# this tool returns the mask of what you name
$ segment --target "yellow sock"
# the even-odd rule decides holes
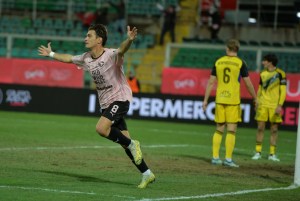
[[[232,159],[232,156],[235,145],[235,133],[233,132],[227,132],[226,138],[225,141],[226,154],[225,157],[227,159]]]
[[[270,155],[275,155],[276,146],[274,145],[270,145]]]
[[[212,148],[213,154],[213,158],[219,158],[219,152],[222,140],[222,135],[223,133],[219,131],[215,131],[214,135],[213,136],[213,144]]]
[[[255,149],[257,153],[261,153],[262,151],[262,144],[260,143],[256,143],[256,145]]]

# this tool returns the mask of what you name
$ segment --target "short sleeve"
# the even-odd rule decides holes
[[[118,53],[119,50],[117,49],[112,49],[112,57],[114,61],[117,65],[117,66],[121,66],[123,63],[123,57],[121,57]]]
[[[217,76],[216,68],[216,64],[219,59],[219,58],[214,61],[214,66],[213,66],[211,71],[211,75],[216,76]]]
[[[211,75],[216,76],[216,66],[214,65],[211,71]]]
[[[243,61],[242,60],[242,64],[241,68],[240,73],[242,77],[248,77],[249,75],[246,63]]]

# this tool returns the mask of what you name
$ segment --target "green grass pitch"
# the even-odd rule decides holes
[[[98,119],[94,117],[86,117],[29,113],[6,112],[0,111],[0,200],[7,201],[72,201],[149,200],[194,200],[217,201],[281,201],[300,201],[300,188],[291,189],[287,188],[294,182],[294,170],[296,146],[296,132],[279,131],[279,135],[277,152],[281,162],[271,162],[266,159],[269,148],[269,131],[266,132],[263,147],[263,159],[252,162],[251,157],[254,153],[256,129],[238,128],[234,159],[241,167],[234,169],[221,166],[214,166],[210,164],[211,154],[211,140],[215,127],[210,125],[176,123],[126,119],[132,138],[140,141],[144,157],[149,166],[156,176],[156,182],[150,185],[145,189],[139,189],[135,187],[140,183],[141,176],[119,145],[97,135],[94,129]],[[224,159],[224,137],[220,156]]]

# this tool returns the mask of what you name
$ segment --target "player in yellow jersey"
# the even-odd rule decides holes
[[[275,156],[277,138],[278,134],[278,126],[282,121],[281,113],[283,104],[285,100],[286,94],[286,76],[284,71],[276,67],[278,60],[276,56],[277,55],[269,54],[265,56],[264,55],[262,63],[265,69],[260,73],[260,81],[259,88],[257,93],[258,99],[259,104],[257,109],[255,118],[258,124],[258,128],[256,136],[256,152],[252,159],[257,160],[261,158],[262,145],[264,133],[266,122],[270,121],[270,133],[271,131],[270,139],[270,149],[268,159],[274,161],[281,161]]]
[[[223,165],[231,167],[240,167],[232,161],[232,156],[235,145],[235,135],[237,128],[237,123],[241,121],[240,96],[240,77],[242,77],[246,85],[248,91],[256,104],[256,96],[254,88],[248,74],[247,66],[244,61],[237,56],[240,45],[238,40],[232,39],[226,43],[226,56],[219,57],[214,64],[207,86],[203,103],[203,110],[205,111],[208,103],[208,99],[215,82],[217,81],[217,87],[215,103],[216,103],[215,114],[216,130],[213,135],[212,146],[213,157],[211,163],[215,165],[223,164]],[[226,152],[224,161],[221,160],[219,156],[219,152],[223,134],[226,128],[226,132],[225,146]]]

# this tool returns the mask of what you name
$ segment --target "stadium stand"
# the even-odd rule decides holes
[[[182,43],[172,44],[168,46],[167,52],[170,52],[166,56],[166,66],[179,67],[200,68],[204,69],[211,68],[216,58],[225,54],[225,49],[224,45],[218,45],[210,43],[200,44],[187,42],[189,43]],[[285,47],[281,46],[277,47],[273,46],[243,46],[242,47],[238,54],[246,63],[250,71],[260,71],[262,67],[261,63],[261,59],[263,55],[272,53],[277,55],[279,59],[278,66],[283,69],[288,73],[299,73],[300,55],[299,49],[291,47]]]
[[[147,50],[143,56],[139,65],[136,72],[137,76],[141,82],[141,91],[152,93],[160,91],[161,80],[161,76],[163,67],[165,51],[161,46],[154,46],[156,47]]]
[[[219,57],[223,55],[224,55],[224,50],[220,49],[221,50],[209,49],[180,48],[177,53],[173,59],[171,63],[171,66],[176,67],[184,67],[197,68],[211,68],[215,60]],[[254,51],[242,50],[238,54],[245,60],[248,65],[249,70],[255,71],[257,67],[256,66],[256,52]]]
[[[250,40],[248,44],[251,46],[259,46],[260,44],[258,41]]]
[[[160,0],[130,0],[127,5],[127,9],[129,14],[136,15],[160,15],[160,11],[156,7],[156,3],[161,2]],[[46,0],[39,0],[36,5],[38,11],[57,12],[62,12],[68,10],[68,5],[65,1],[59,0],[54,0],[50,1]],[[118,4],[118,0],[104,0],[100,1],[94,0],[84,0],[86,1],[78,0],[73,0],[71,7],[74,12],[84,12],[95,9],[99,3],[104,4],[110,1]],[[33,1],[23,0],[2,0],[2,5],[3,9],[16,10],[28,10],[32,9],[33,5]],[[168,4],[177,4],[177,0],[166,0],[165,2],[168,6]],[[114,8],[110,8],[110,12],[114,12]]]
[[[99,3],[104,4],[110,0],[86,0],[87,1],[76,0],[72,0],[70,5],[67,1],[57,0],[38,0],[36,5],[31,0],[1,0],[2,11],[0,19],[0,57],[26,58],[39,59],[48,59],[43,57],[39,57],[36,52],[37,46],[51,41],[53,50],[73,54],[81,54],[84,50],[84,46],[83,39],[86,32],[76,14],[90,11],[92,12],[99,7]],[[137,75],[141,83],[142,92],[159,92],[161,81],[161,75],[165,62],[165,54],[166,46],[157,46],[157,40],[160,33],[159,24],[161,13],[156,7],[156,3],[162,0],[129,0],[127,6],[128,21],[133,24],[142,21],[137,25],[140,31],[139,36],[126,56],[124,65],[126,71],[135,67]],[[210,68],[216,58],[224,54],[224,41],[226,41],[228,35],[219,39],[214,41],[204,38],[189,38],[191,29],[194,24],[198,14],[197,8],[199,1],[195,0],[181,1],[181,10],[178,14],[178,24],[176,27],[176,43],[196,45],[220,46],[220,48],[213,48],[197,49],[184,47],[174,50],[171,54],[170,66],[175,67],[202,68]],[[247,47],[246,49],[242,49],[239,54],[246,62],[251,71],[256,71],[260,69],[258,66],[258,50],[263,54],[272,52],[277,54],[279,58],[279,66],[289,72],[299,72],[300,56],[299,54],[300,42],[295,41],[265,40],[258,37],[256,39],[239,37],[242,47]],[[126,36],[119,34],[116,29],[117,25],[112,20],[108,26],[110,37],[107,44],[108,47],[118,47],[120,43]],[[89,74],[85,74],[83,79],[86,87],[91,87]],[[109,11],[110,19],[113,19],[116,14],[116,10],[110,6]],[[232,26],[225,24],[221,31],[220,35],[226,31],[226,27],[232,30]],[[178,0],[166,0],[164,4],[177,4]],[[32,11],[34,6],[36,6],[36,16],[35,18]],[[171,42],[167,35],[165,42]],[[146,25],[143,21],[152,22]],[[120,0],[111,0],[113,2],[117,2]],[[72,15],[67,14],[71,11]]]

